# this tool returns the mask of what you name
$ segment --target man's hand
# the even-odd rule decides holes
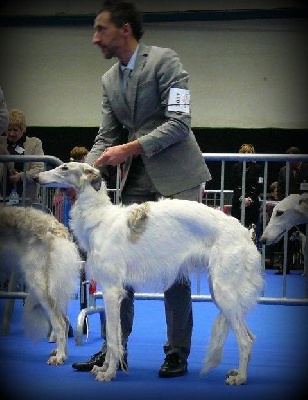
[[[141,154],[143,150],[138,140],[133,141],[126,144],[114,146],[107,148],[93,164],[94,167],[98,167],[101,165],[107,165],[116,166],[124,162],[128,157]]]

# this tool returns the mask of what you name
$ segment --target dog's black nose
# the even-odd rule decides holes
[[[262,245],[266,245],[266,238],[262,237],[260,238],[260,242]]]

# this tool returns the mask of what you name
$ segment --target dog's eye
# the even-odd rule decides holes
[[[276,217],[277,215],[278,217],[283,215],[285,213],[282,211],[277,211],[276,213]]]
[[[68,170],[68,166],[65,164],[64,163],[61,167],[61,169],[65,171]]]

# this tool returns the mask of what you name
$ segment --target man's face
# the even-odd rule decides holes
[[[94,22],[94,32],[92,40],[92,43],[96,45],[100,48],[104,55],[106,59],[110,59],[113,57],[118,57],[123,47],[124,43],[123,28],[117,28],[110,20],[110,12],[103,12],[97,16]]]

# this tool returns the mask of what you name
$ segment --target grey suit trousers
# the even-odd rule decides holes
[[[163,347],[165,354],[178,353],[182,358],[187,359],[190,352],[192,331],[193,327],[193,320],[191,296],[191,283],[189,279],[184,279],[174,283],[164,294],[165,313],[167,328],[167,341]],[[127,287],[127,297],[122,301],[120,313],[121,315],[121,321],[123,345],[126,349],[128,338],[133,328],[134,310],[134,292],[131,288]],[[154,201],[162,196],[158,193],[153,193],[146,195],[134,195],[122,194],[122,204],[141,203],[147,201]],[[200,193],[200,186],[175,194],[169,198],[197,201]],[[105,326],[102,331],[105,332]]]

